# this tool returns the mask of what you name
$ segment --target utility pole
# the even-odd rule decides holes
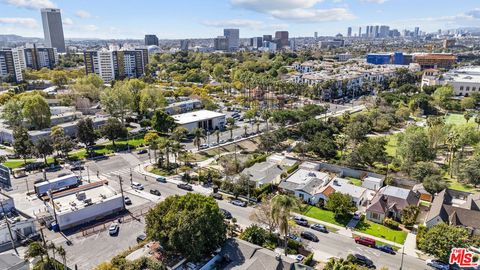
[[[57,214],[56,213],[56,209],[53,196],[51,192],[51,190],[48,191],[48,192],[52,206],[55,220],[57,226],[60,232],[60,226],[58,222]]]
[[[25,178],[25,180],[27,191],[27,195],[29,192],[29,187],[27,178]]]
[[[2,210],[9,233],[12,246],[16,254],[19,255],[18,251],[17,251],[13,237],[13,234],[11,230],[10,224],[7,217],[7,213],[5,211],[3,203],[3,199],[0,198],[0,203]]]
[[[89,183],[91,183],[89,172],[88,166],[85,166],[85,167],[87,171],[88,184]]]
[[[405,245],[403,245],[402,252],[401,263],[401,265],[399,269],[400,270],[404,269],[403,268],[404,255],[404,251]]]
[[[122,198],[123,209],[127,208],[126,207],[125,204],[124,191],[123,193],[122,179],[120,175],[118,175],[120,186],[120,187]]]
[[[130,181],[132,185],[133,183],[133,175],[132,168],[130,168]]]

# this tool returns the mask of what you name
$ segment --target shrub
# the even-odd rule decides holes
[[[287,247],[288,245],[288,249],[291,249],[296,251],[295,254],[298,253],[298,249],[300,248],[302,244],[298,242],[291,239],[289,239],[288,242]]]
[[[424,237],[427,231],[427,227],[423,225],[419,225],[417,229],[416,243],[417,247],[418,248],[421,244],[421,243],[424,239]]]
[[[314,253],[313,252],[311,253],[306,257],[304,258],[303,263],[304,265],[311,266],[311,265],[313,262],[313,257]]]
[[[297,163],[295,164],[289,168],[287,169],[287,173],[290,174],[294,172],[294,171],[298,169],[299,165],[299,163]]]
[[[392,229],[398,229],[399,225],[399,222],[398,222],[394,220],[389,218],[385,218],[383,222],[384,225]]]

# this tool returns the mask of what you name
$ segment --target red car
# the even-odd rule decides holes
[[[374,248],[376,247],[376,243],[375,240],[370,238],[357,236],[356,238],[355,236],[355,242],[358,244],[360,244]]]

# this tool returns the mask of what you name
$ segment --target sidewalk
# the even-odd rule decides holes
[[[357,231],[351,230],[339,225],[333,224],[323,221],[312,218],[299,214],[294,214],[301,217],[302,217],[311,222],[317,223],[330,227],[334,228],[338,230],[336,233],[342,235],[349,237],[353,237],[353,234],[365,237],[371,238],[384,243],[401,248],[403,247],[403,245],[378,237],[377,237]],[[405,253],[412,256],[417,257],[418,257],[416,252],[413,252],[407,253],[407,247],[405,247]],[[408,239],[408,235],[406,240],[405,244],[407,244]],[[413,242],[415,245],[415,238],[413,238]],[[410,241],[409,244],[410,246]]]

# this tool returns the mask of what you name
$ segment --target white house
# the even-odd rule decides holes
[[[226,116],[225,114],[207,110],[201,110],[197,111],[191,112],[175,115],[172,116],[177,124],[184,127],[190,132],[196,128],[202,128],[205,130],[221,129],[225,126],[226,120]]]
[[[362,187],[372,190],[377,191],[383,186],[383,179],[371,176],[367,176],[369,177],[364,178],[362,182]]]

